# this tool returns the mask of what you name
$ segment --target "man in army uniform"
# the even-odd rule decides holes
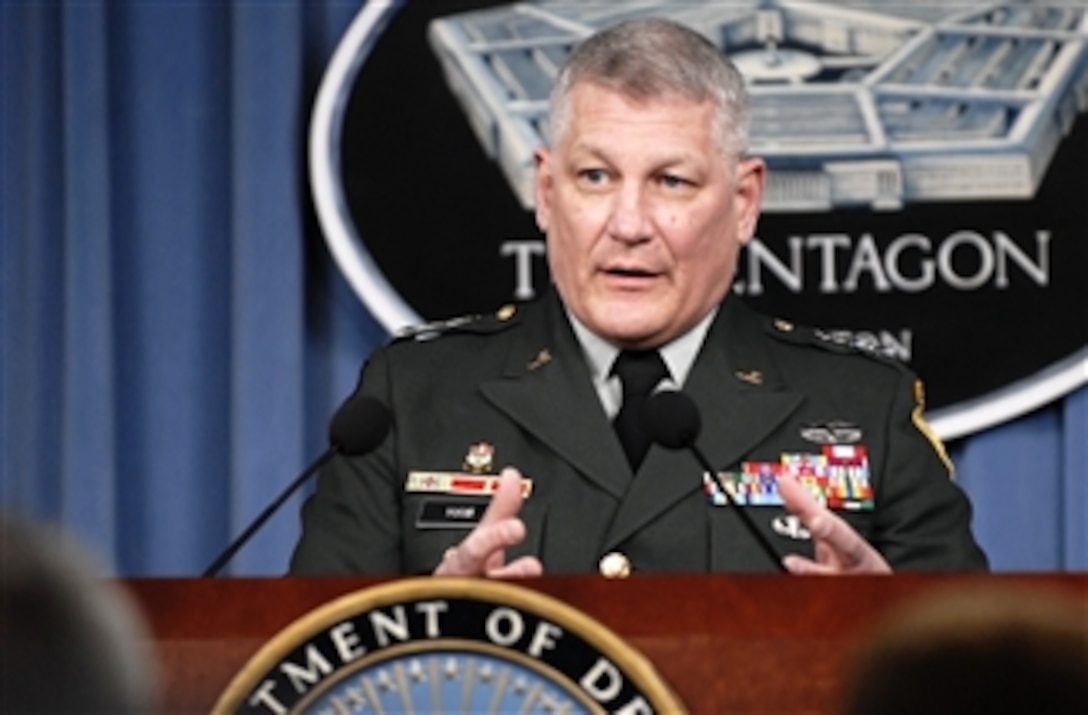
[[[970,533],[970,504],[951,478],[951,464],[921,418],[921,390],[904,367],[821,339],[816,332],[758,316],[729,294],[739,250],[754,235],[765,178],[765,164],[747,155],[744,81],[719,49],[691,30],[663,20],[637,20],[602,31],[575,48],[558,78],[551,99],[551,144],[537,153],[536,219],[545,235],[554,290],[536,303],[401,338],[370,357],[357,390],[388,403],[393,413],[393,435],[368,456],[336,458],[303,510],[303,534],[292,560],[293,573],[427,573],[503,577],[595,571],[618,577],[636,571],[786,571],[797,573],[884,572],[894,569],[985,569],[987,561]],[[698,446],[721,474],[711,479],[689,451],[650,446],[632,406],[660,384],[684,390],[703,416]]]

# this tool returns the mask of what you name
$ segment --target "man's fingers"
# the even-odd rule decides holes
[[[791,554],[783,557],[782,562],[788,572],[794,575],[833,575],[839,571],[829,566],[823,565],[805,557],[795,554]]]
[[[817,541],[815,545],[815,560],[796,554],[791,554],[783,557],[782,563],[790,573],[796,575],[834,575],[848,573],[854,570],[848,565],[843,563],[834,549],[824,542]]]
[[[846,522],[817,501],[795,478],[784,474],[778,479],[779,491],[788,510],[797,516],[812,536],[816,546],[817,561],[806,560],[800,561],[801,557],[788,557],[797,571],[784,560],[784,564],[791,573],[835,573],[850,572],[889,573],[891,569],[883,557]]]
[[[500,474],[498,487],[480,521],[479,526],[487,525],[498,521],[516,516],[522,506],[522,497],[521,476],[517,469],[510,467],[505,467]]]
[[[838,551],[854,552],[863,539],[847,524],[821,504],[792,476],[785,475],[778,478],[779,490],[786,507],[791,513],[795,514],[817,542],[827,542]]]
[[[537,576],[543,571],[539,559],[524,557],[509,564],[505,563],[505,550],[519,543],[524,539],[526,531],[525,525],[517,516],[522,504],[522,492],[521,475],[515,468],[507,467],[500,473],[498,486],[478,524],[458,546],[450,550],[433,574],[443,576],[476,576],[485,575],[501,578]]]
[[[520,542],[525,537],[525,525],[517,518],[505,518],[485,525],[482,520],[457,547],[450,551],[436,569],[435,575],[475,576],[484,574],[489,568],[493,569],[501,566],[503,562],[503,550]]]
[[[820,564],[838,569],[844,569],[849,567],[850,563],[844,563],[843,560],[831,545],[824,541],[818,541],[815,546],[816,562]]]
[[[506,565],[496,568],[487,570],[486,575],[491,578],[509,579],[512,578],[529,578],[538,577],[543,574],[543,566],[539,559],[533,556],[523,556]]]
[[[822,515],[818,515],[809,529],[818,545],[817,557],[819,562],[842,572],[889,573],[891,569],[881,554],[842,519],[824,508]]]
[[[818,516],[824,509],[821,505],[803,485],[793,477],[788,475],[783,475],[778,478],[778,488],[787,509],[798,517],[808,529],[809,525],[808,520]]]

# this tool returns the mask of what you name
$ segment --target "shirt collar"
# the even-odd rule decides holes
[[[694,326],[681,336],[658,348],[673,381],[680,387],[685,383],[711,324],[719,308],[716,306]],[[614,361],[620,349],[593,332],[568,310],[566,311],[577,339],[581,346],[593,379],[595,383],[607,381]]]

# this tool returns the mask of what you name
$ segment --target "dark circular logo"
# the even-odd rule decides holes
[[[751,84],[753,152],[765,157],[771,170],[758,237],[742,254],[734,290],[760,311],[823,328],[838,339],[903,360],[925,379],[934,430],[947,439],[978,430],[1032,410],[1088,382],[1088,281],[1088,202],[1082,197],[1088,141],[1088,8],[1070,5],[1041,13],[1019,3],[855,4],[845,13],[833,3],[643,3],[491,2],[478,1],[366,3],[331,62],[315,108],[311,139],[311,173],[320,221],[338,263],[369,310],[392,332],[416,322],[490,311],[503,302],[533,298],[548,283],[544,244],[532,216],[532,150],[541,142],[550,79],[572,46],[599,27],[640,14],[666,15],[693,25],[734,56]]]
[[[390,583],[346,595],[298,619],[270,641],[239,671],[218,702],[213,712],[280,714],[378,712],[673,713],[685,710],[648,661],[600,623],[558,600],[516,585],[479,579],[417,578]]]

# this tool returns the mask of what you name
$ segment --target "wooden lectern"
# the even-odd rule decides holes
[[[1070,591],[1088,599],[1088,575],[973,575],[901,574],[881,577],[804,578],[778,575],[700,575],[644,576],[612,581],[596,577],[551,577],[517,583],[553,597],[593,617],[648,657],[692,713],[772,713],[788,715],[833,715],[842,677],[852,650],[873,623],[891,607],[935,588],[988,584]],[[166,713],[207,713],[232,678],[267,640],[298,618],[338,596],[382,582],[374,579],[138,579],[125,582],[147,615],[156,643]]]

